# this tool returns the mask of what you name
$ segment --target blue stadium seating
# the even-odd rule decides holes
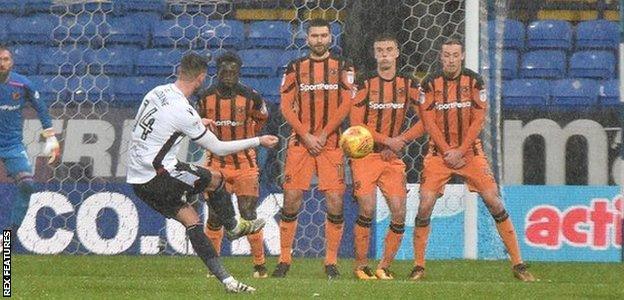
[[[37,74],[38,66],[43,48],[31,46],[32,45],[22,45],[20,46],[15,46],[11,48],[14,64],[13,68],[16,72],[27,75],[32,75]]]
[[[54,38],[58,42],[76,42],[82,44],[90,44],[94,46],[99,46],[103,42],[102,37],[107,35],[110,31],[111,27],[110,23],[106,20],[104,15],[100,13],[95,13],[91,14],[81,14],[77,16],[70,15],[60,18],[60,26],[55,26],[53,33]]]
[[[174,20],[164,20],[153,25],[152,42],[154,47],[174,47],[175,45],[182,46],[191,47],[191,40],[185,37],[185,32],[183,24],[179,24]]]
[[[111,77],[101,75],[97,76],[89,75],[83,76],[72,76],[67,79],[68,100],[78,102],[90,101],[91,102],[105,101],[107,102],[112,100],[113,90]]]
[[[278,67],[278,76],[282,76],[283,72],[284,73],[289,62],[295,59],[308,55],[308,51],[306,50],[287,50],[283,52],[283,53],[279,58]]]
[[[116,14],[123,15],[128,13],[141,12],[148,12],[157,13],[161,15],[165,13],[167,5],[165,0],[113,0],[114,7]]]
[[[63,77],[59,76],[52,75],[50,76],[40,75],[38,76],[30,76],[29,78],[39,89],[42,99],[47,102],[53,101],[57,99],[57,95],[59,95],[59,99],[67,99],[67,94],[66,83],[67,79]]]
[[[276,75],[276,66],[283,51],[275,49],[267,50],[269,49],[261,49],[259,50],[242,50],[238,52],[243,62],[241,72],[243,76],[255,77],[259,76],[264,77],[271,77]]]
[[[550,95],[550,90],[551,90],[549,81],[538,79],[518,79],[514,80],[503,81],[502,95],[503,103],[505,108],[521,108],[535,106],[547,106]]]
[[[15,15],[23,15],[24,11],[23,1],[17,0],[4,0],[0,1],[0,13],[2,14],[7,13]]]
[[[95,50],[91,50],[88,56],[89,73],[94,74],[98,74],[103,73],[109,75],[125,75],[129,76],[133,74],[136,57],[138,52],[137,48],[117,46],[118,47],[111,47]]]
[[[260,93],[265,101],[272,103],[279,103],[280,95],[280,87],[281,79],[277,77],[263,78],[258,78],[242,77],[241,80],[243,83],[251,87]]]
[[[556,20],[542,20],[530,23],[527,29],[527,47],[530,49],[554,49],[569,50],[572,46],[572,25],[566,21]]]
[[[250,27],[249,36],[246,41],[247,48],[254,48],[258,47],[263,48],[286,48],[291,43],[292,35],[289,23],[284,21],[260,21],[251,23]]]
[[[2,41],[6,41],[8,37],[9,24],[13,22],[14,18],[12,15],[4,14],[0,14],[0,40]]]
[[[243,43],[245,36],[243,23],[235,20],[227,20],[221,21],[213,20],[207,22],[201,28],[199,47],[202,48],[216,48],[221,47],[229,49],[240,49],[243,47]]]
[[[141,102],[146,93],[158,85],[162,85],[168,83],[169,81],[162,77],[116,77],[112,79],[113,92],[115,96],[114,100],[117,104],[124,105],[135,105]]]
[[[552,83],[552,104],[562,107],[568,106],[577,107],[584,107],[598,104],[598,98],[600,87],[600,85],[597,81],[589,79],[560,79],[562,80],[557,80]]]
[[[579,23],[576,28],[576,49],[605,49],[616,50],[618,49],[619,35],[619,27],[617,23],[605,20],[593,20]]]
[[[517,77],[518,73],[518,68],[519,58],[518,51],[514,50],[503,50],[502,55],[502,66],[501,70],[503,79],[512,79]],[[492,49],[489,53],[489,57],[490,63],[488,67],[484,67],[484,70],[496,69],[495,51]]]
[[[204,1],[204,3],[200,5],[198,4],[184,4],[179,1],[169,1],[172,2],[179,2],[177,3],[169,3],[168,10],[170,14],[175,15],[183,15],[181,14],[195,15],[201,12],[202,14],[210,15],[214,13],[218,13],[223,14],[231,9],[231,4],[227,3],[230,1]],[[218,6],[222,6],[222,10],[218,10]]]
[[[572,77],[583,78],[606,79],[613,78],[615,73],[616,60],[613,54],[609,51],[581,51],[573,54],[570,60],[569,76]]]
[[[49,48],[46,48],[43,53],[45,59],[42,59],[39,65],[39,74],[61,74],[65,75],[76,74],[84,74],[86,71],[86,64],[82,61],[88,61],[89,49],[84,47],[53,47]]]
[[[504,22],[503,45],[504,49],[523,49],[525,46],[525,26],[521,22],[514,20],[507,20]],[[495,48],[496,44],[496,21],[488,21],[488,26],[489,48]]]
[[[24,1],[21,2],[23,2],[24,10],[24,14],[26,15],[36,13],[49,13],[53,4],[53,0],[28,0]]]
[[[530,78],[554,78],[556,79],[565,77],[566,63],[566,57],[564,52],[553,50],[539,50],[525,53],[522,59],[520,70],[521,77]]]
[[[146,47],[149,41],[149,35],[153,26],[159,19],[158,15],[147,13],[137,13],[132,16],[117,18],[110,18],[110,24],[111,26],[109,34],[106,38],[107,44],[125,44],[136,45]]]
[[[181,50],[171,49],[147,49],[139,52],[136,61],[136,73],[140,76],[168,76],[174,73],[175,71],[174,67],[179,64],[182,54]]]
[[[58,18],[52,15],[46,14],[39,15],[36,15],[29,17],[18,18],[9,24],[8,40],[13,43],[32,43],[51,44],[51,33],[53,29],[58,23]]]
[[[604,83],[601,89],[600,93],[599,98],[601,105],[606,106],[620,106],[621,104],[619,97],[619,79],[612,79],[614,80],[609,80]]]

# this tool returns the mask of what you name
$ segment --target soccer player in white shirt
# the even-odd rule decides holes
[[[234,141],[220,141],[206,126],[209,120],[201,119],[187,99],[203,84],[206,77],[208,58],[192,53],[185,55],[182,59],[177,80],[172,84],[161,85],[150,91],[144,98],[137,114],[128,153],[127,182],[132,185],[135,193],[138,197],[164,216],[175,219],[184,225],[194,250],[212,273],[223,283],[227,292],[254,292],[254,288],[239,282],[227,273],[213,246],[203,233],[203,226],[198,213],[190,204],[182,200],[183,195],[193,195],[207,191],[212,194],[207,205],[219,215],[230,239],[234,239],[259,231],[264,225],[264,219],[257,219],[252,221],[236,220],[233,206],[229,194],[225,191],[223,176],[218,172],[176,160],[182,138],[186,136],[202,147],[217,155],[226,155],[257,146],[274,147],[278,141],[277,137],[269,135]]]

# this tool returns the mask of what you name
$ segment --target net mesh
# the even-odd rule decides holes
[[[446,37],[464,38],[465,6],[463,1],[426,1],[404,0],[399,2],[359,1],[194,1],[174,0],[155,8],[132,8],[106,1],[58,1],[49,12],[53,28],[51,43],[44,46],[51,51],[41,64],[40,72],[45,71],[48,94],[52,95],[51,112],[63,134],[60,141],[65,145],[62,164],[52,169],[38,164],[37,173],[47,180],[46,189],[66,196],[75,207],[80,207],[86,199],[95,194],[114,202],[115,196],[105,191],[120,191],[119,184],[124,182],[127,141],[136,107],[144,93],[155,86],[173,80],[180,57],[190,49],[214,57],[228,49],[249,50],[240,34],[250,36],[254,22],[245,19],[245,10],[252,9],[256,13],[269,11],[271,17],[287,21],[290,37],[284,42],[265,47],[273,51],[286,50],[299,56],[306,53],[304,23],[314,17],[322,17],[332,22],[333,52],[345,55],[363,70],[375,68],[370,46],[377,32],[396,32],[401,50],[400,63],[402,72],[410,72],[417,80],[437,67],[438,50]],[[271,119],[262,132],[277,134],[282,142],[276,151],[260,151],[261,180],[273,205],[266,216],[273,217],[283,200],[277,196],[281,191],[286,141],[291,129],[283,120],[276,101],[269,104]],[[305,197],[294,255],[319,256],[324,254],[323,228],[325,216],[322,195],[314,188]],[[193,253],[180,225],[167,221],[156,235],[158,239],[146,238],[147,252]],[[418,184],[427,142],[425,137],[410,143],[403,157],[408,169],[408,182]],[[76,211],[61,213],[49,211],[48,224],[42,227],[51,234],[58,228],[75,228]],[[181,160],[202,164],[204,152],[191,143],[183,147]],[[493,152],[491,157],[496,160],[498,133],[485,132],[484,148]],[[128,223],[113,217],[110,224],[98,234],[102,240],[115,235],[118,226]],[[89,252],[78,234],[64,252],[79,253]],[[438,205],[443,212],[460,210],[462,201],[442,200]],[[354,204],[345,202],[348,211],[345,223],[353,224],[356,209]],[[243,82],[265,79],[266,74],[244,75]],[[32,145],[39,143],[33,121],[32,134],[25,142]],[[490,128],[498,128],[500,114],[488,117]],[[341,255],[350,255],[352,248],[351,242],[343,241]],[[103,208],[97,216],[99,222],[114,214]],[[216,75],[213,62],[206,84],[212,83]],[[130,55],[135,67],[128,70],[123,59]],[[282,77],[278,65],[269,77]],[[149,38],[127,38],[149,32]],[[131,87],[141,92],[133,94],[123,90]],[[487,9],[483,8],[481,19],[487,19]],[[37,194],[39,201],[44,201],[45,194]],[[244,67],[252,67],[254,62],[246,61]],[[481,50],[488,52],[490,47],[481,45]],[[265,92],[264,97],[276,96]]]

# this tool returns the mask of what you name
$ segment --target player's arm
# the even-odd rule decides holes
[[[339,95],[341,102],[337,109],[337,113],[333,115],[333,117],[329,119],[327,124],[322,130],[321,135],[325,136],[325,137],[335,130],[343,121],[347,116],[352,106],[352,99],[355,95],[354,94],[355,89],[354,85],[355,69],[350,62],[345,62],[340,73],[341,77],[339,85]]]
[[[458,149],[464,154],[471,148],[475,141],[478,137],[482,129],[485,120],[487,109],[487,102],[486,91],[480,78],[478,78],[472,88],[473,98],[473,104],[470,109],[471,118],[471,122],[466,134],[461,144]]]
[[[295,112],[294,107],[298,84],[296,78],[295,70],[292,62],[288,67],[284,76],[280,90],[281,99],[280,104],[280,109],[285,120],[300,137],[305,137],[308,132],[303,124],[298,118]]]
[[[420,119],[418,107],[418,100],[420,96],[420,88],[416,81],[410,80],[411,82],[409,90],[409,96],[410,106],[415,115],[415,116],[419,118],[418,122],[410,127],[407,131],[403,132],[400,136],[405,142],[409,142],[422,136],[425,134],[425,129],[423,123]]]
[[[218,156],[224,156],[261,145],[269,147],[273,147],[277,142],[277,137],[271,136],[266,136],[230,141],[221,141],[206,127],[203,121],[192,107],[188,106],[185,111],[181,109],[175,113],[179,116],[176,120],[176,129],[182,132],[192,140],[203,148]],[[189,112],[192,116],[187,118]]]
[[[32,84],[28,84],[27,89],[28,93],[27,98],[36,112],[42,125],[43,130],[41,134],[46,140],[46,142],[43,151],[44,155],[49,156],[48,164],[52,164],[60,157],[60,146],[55,135],[56,134],[53,128],[51,119],[48,108],[45,103],[40,97],[40,94],[37,89],[32,86]]]
[[[253,102],[252,108],[250,111],[249,116],[255,123],[255,133],[260,132],[260,131],[267,121],[269,116],[267,107],[265,102],[260,96],[260,95],[254,92],[251,97]]]
[[[434,104],[434,92],[429,82],[425,81],[421,88],[422,89],[419,102],[419,110],[425,130],[430,136],[433,140],[439,151],[443,153],[447,151],[452,148],[446,142],[443,134],[441,130],[437,125],[435,121],[436,115]]]

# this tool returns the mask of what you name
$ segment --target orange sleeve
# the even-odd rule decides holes
[[[431,87],[429,82],[425,82],[421,87],[419,106],[420,115],[422,116],[422,120],[425,130],[429,133],[430,137],[438,148],[439,151],[443,153],[447,151],[452,148],[446,142],[443,134],[441,130],[437,125],[435,121],[436,117],[434,98],[434,92]]]
[[[470,109],[471,117],[471,122],[466,134],[459,148],[463,153],[467,152],[473,144],[478,137],[482,129],[485,120],[487,109],[487,99],[486,90],[483,86],[482,82],[479,78],[473,88],[473,98],[478,100],[473,100],[473,104]]]
[[[355,96],[356,92],[354,85],[355,75],[355,71],[353,67],[350,63],[345,63],[341,71],[341,81],[339,84],[339,96],[341,100],[341,104],[337,107],[337,113],[333,115],[333,117],[328,120],[328,122],[322,131],[327,134],[333,132],[342,122],[349,113],[352,106],[352,100]]]
[[[295,72],[294,67],[291,62],[283,76],[282,83],[280,90],[281,98],[280,105],[280,109],[287,123],[289,123],[297,135],[302,136],[302,137],[306,135],[307,131],[302,123],[299,119],[295,111],[295,99],[297,92],[297,87],[296,76]]]

